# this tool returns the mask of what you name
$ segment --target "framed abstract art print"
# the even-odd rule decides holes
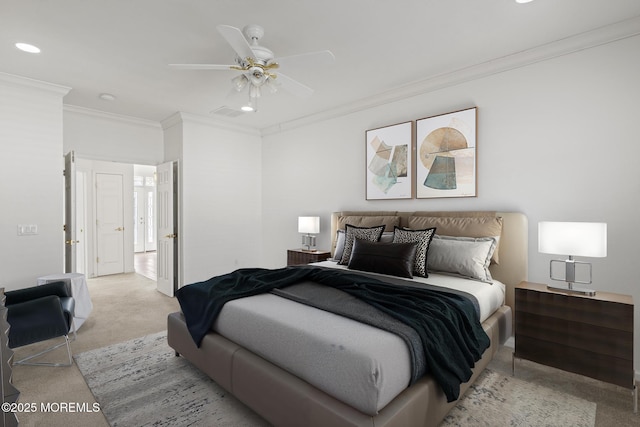
[[[476,167],[477,163],[477,144],[476,137],[477,107],[417,120],[416,125],[416,198],[473,197],[477,195]]]
[[[398,124],[366,131],[366,200],[403,199],[411,199],[414,193],[413,188],[413,121]]]

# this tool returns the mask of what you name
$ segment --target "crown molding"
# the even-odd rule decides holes
[[[640,15],[632,18],[529,49],[467,67],[440,74],[402,85],[393,89],[347,104],[321,112],[260,129],[263,137],[318,122],[341,117],[346,115],[420,95],[444,88],[530,65],[632,37],[640,35]]]
[[[176,112],[167,118],[161,121],[162,128],[165,130],[179,123],[194,123],[214,127],[217,129],[223,129],[231,131],[259,137],[261,136],[259,129],[230,123],[213,118],[190,113],[180,112]]]
[[[50,83],[25,77],[0,72],[0,82],[2,82],[14,86],[27,87],[60,95],[63,97],[72,89],[69,87]]]
[[[160,129],[160,123],[150,120],[143,119],[131,116],[124,115],[106,112],[99,110],[67,104],[63,104],[63,111],[88,116],[95,118],[140,126]]]
[[[180,112],[177,112],[159,122],[163,130],[164,131],[183,122],[182,117]]]

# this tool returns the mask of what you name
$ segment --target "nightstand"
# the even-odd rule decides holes
[[[326,260],[331,257],[331,251],[308,251],[300,249],[293,249],[287,251],[287,266],[307,264]]]
[[[634,306],[631,296],[597,291],[595,296],[586,296],[548,289],[546,285],[527,282],[521,282],[515,289],[515,348],[513,366],[515,370],[515,358],[525,359],[621,386],[632,390],[634,402],[634,412],[637,412],[637,393],[633,364]]]

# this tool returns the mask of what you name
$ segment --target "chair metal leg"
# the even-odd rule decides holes
[[[45,366],[56,367],[67,367],[72,365],[73,361],[70,346],[71,341],[68,335],[64,335],[64,342],[58,344],[54,346],[44,350],[40,352],[29,356],[13,363],[15,365]],[[30,360],[50,352],[65,345],[66,345],[67,353],[69,361],[68,363],[60,363],[38,362],[30,362]]]
[[[73,316],[71,319],[71,329],[73,332],[73,337],[71,340],[71,342],[75,341],[77,338],[77,332],[75,324],[75,319]]]

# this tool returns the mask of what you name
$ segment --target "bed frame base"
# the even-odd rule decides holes
[[[225,389],[274,426],[332,426],[356,427],[367,426],[374,427],[437,426],[456,402],[447,403],[444,394],[432,378],[427,376],[405,390],[375,416],[364,414],[317,389],[311,385],[244,348],[213,332],[206,335],[200,348],[196,346],[187,330],[182,313],[173,313],[168,316],[168,344],[179,354],[187,359]],[[482,324],[492,343],[475,366],[471,380],[461,386],[461,395],[465,392],[491,360],[499,347],[511,334],[511,308],[505,305]]]

